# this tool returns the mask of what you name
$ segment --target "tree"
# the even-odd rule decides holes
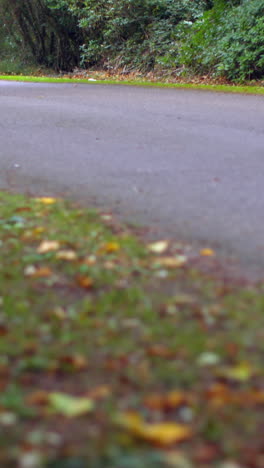
[[[28,47],[37,63],[58,70],[69,70],[78,65],[80,60],[80,46],[82,39],[82,35],[81,31],[78,27],[77,20],[70,13],[63,2],[53,4],[48,0],[0,0],[0,11],[1,17],[9,33],[16,42],[20,42]]]

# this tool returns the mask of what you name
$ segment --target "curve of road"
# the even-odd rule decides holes
[[[238,257],[243,265],[256,270],[260,277],[264,270],[264,98],[260,96],[239,95],[186,90],[94,85],[13,83],[0,81],[0,188],[16,189],[35,193],[63,195],[84,201],[88,201],[119,213],[124,219],[159,228],[160,235],[173,236],[204,245],[209,244],[228,256]]]

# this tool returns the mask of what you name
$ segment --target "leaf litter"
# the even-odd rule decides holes
[[[74,467],[113,468],[169,467],[186,468],[235,467],[263,468],[263,419],[264,397],[263,346],[264,304],[263,285],[227,284],[225,278],[215,277],[196,268],[186,249],[177,242],[162,240],[149,243],[143,242],[126,227],[118,225],[111,213],[101,214],[71,206],[67,202],[50,197],[34,199],[0,193],[0,285],[0,466],[32,468]],[[206,262],[215,262],[216,253],[206,246],[196,254]]]

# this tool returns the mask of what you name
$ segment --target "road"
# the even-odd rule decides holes
[[[112,210],[124,219],[157,228],[160,236],[168,236],[193,242],[199,245],[210,245],[228,257],[237,257],[245,268],[258,270],[260,277],[264,271],[264,96],[240,95],[178,89],[159,89],[87,84],[41,84],[8,82],[0,81],[0,187],[26,191],[31,193],[63,195]]]

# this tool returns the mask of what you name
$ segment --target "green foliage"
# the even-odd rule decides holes
[[[79,64],[80,53],[79,48],[81,41],[81,33],[76,20],[69,11],[67,3],[63,1],[51,0],[14,0],[11,2],[8,0],[0,0],[0,13],[2,21],[2,29],[5,33],[6,41],[15,45],[16,52],[23,48],[26,55],[30,53],[38,64],[57,69],[68,70]]]
[[[232,8],[224,2],[218,1],[212,10],[204,14],[187,32],[187,38],[181,52],[181,62],[197,73],[213,73],[217,76],[224,76],[232,80],[242,81],[246,79],[262,77],[264,72],[264,0],[244,0],[241,4]]]
[[[241,81],[252,78],[263,78],[264,71],[264,0],[72,0],[0,0],[0,14],[2,21],[0,25],[0,67],[2,71],[18,69],[33,59],[39,65],[57,70],[72,70],[77,66],[97,66],[109,69],[121,68],[128,72],[134,69],[144,72],[155,69],[191,73],[223,76],[231,80]]]
[[[87,65],[101,64],[111,66],[128,66],[141,69],[150,69],[159,63],[166,63],[167,58],[171,66],[171,59],[167,57],[174,57],[172,61],[174,67],[178,48],[176,33],[176,27],[182,21],[193,21],[200,16],[205,6],[204,1],[193,2],[189,0],[121,0],[117,2],[113,0],[85,0],[84,5],[76,0],[71,0],[71,11],[79,18],[79,25],[84,32],[85,42],[82,48],[82,55],[83,63]]]

